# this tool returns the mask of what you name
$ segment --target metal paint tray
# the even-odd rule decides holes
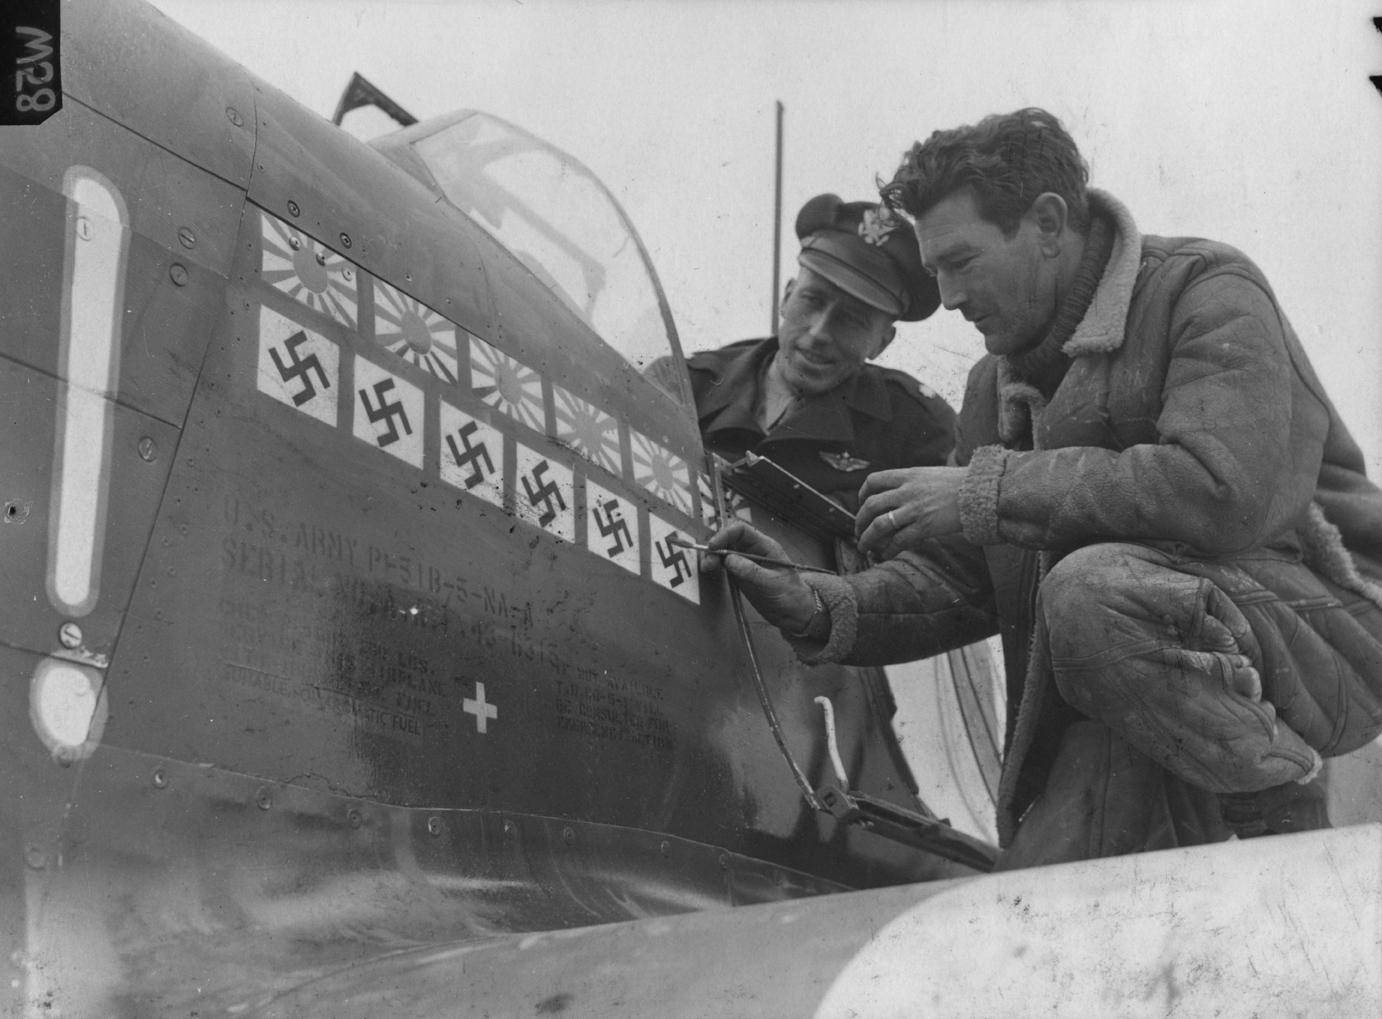
[[[808,532],[823,538],[853,538],[855,529],[854,515],[771,460],[750,452],[743,459],[727,466],[722,476],[727,486]]]

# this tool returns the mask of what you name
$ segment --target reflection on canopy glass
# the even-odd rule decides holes
[[[414,143],[414,148],[450,201],[493,235],[605,341],[641,372],[674,349],[663,315],[654,272],[625,216],[597,178],[579,163],[526,132],[482,113],[472,113],[453,125]]]

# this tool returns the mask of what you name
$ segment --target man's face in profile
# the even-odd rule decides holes
[[[796,280],[789,284],[781,315],[778,357],[783,378],[797,391],[812,395],[826,392],[846,382],[859,372],[865,362],[881,353],[893,336],[893,320],[888,314],[861,301],[803,265]]]
[[[962,190],[949,195],[916,220],[915,228],[924,267],[937,278],[943,307],[958,311],[984,335],[986,350],[999,356],[1024,350],[1039,342],[1055,311],[1054,264],[1041,253],[1037,224],[1031,214],[1023,217],[1015,234],[1009,239],[998,226],[981,217],[970,191]]]

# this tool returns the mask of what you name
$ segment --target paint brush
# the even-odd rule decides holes
[[[705,545],[695,543],[674,535],[667,538],[669,544],[684,548],[721,556],[734,554],[757,563],[808,572],[836,575],[835,571],[827,569],[730,549],[712,549]]]

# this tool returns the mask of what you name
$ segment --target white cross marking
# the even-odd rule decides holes
[[[482,734],[487,732],[487,719],[496,719],[498,713],[497,706],[486,703],[484,683],[476,682],[476,697],[463,699],[463,711],[475,715],[476,719],[477,731]]]

